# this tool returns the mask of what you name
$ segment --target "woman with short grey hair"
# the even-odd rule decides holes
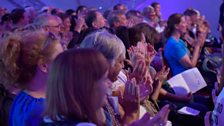
[[[103,54],[110,64],[111,66],[109,74],[109,78],[110,78],[112,82],[116,81],[119,73],[124,66],[123,61],[124,63],[125,58],[125,54],[126,50],[124,45],[123,43],[116,35],[112,34],[105,30],[100,30],[102,31],[97,31],[85,37],[80,46],[82,48],[94,48],[99,51]]]

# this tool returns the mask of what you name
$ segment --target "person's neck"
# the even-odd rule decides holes
[[[32,96],[36,98],[45,98],[46,96],[46,84],[47,78],[46,80],[46,75],[41,74],[43,73],[38,73],[37,71],[37,73],[33,78],[27,85],[26,92]]]
[[[177,32],[174,32],[172,35],[172,36],[175,40],[179,41],[179,40],[181,36],[182,35]]]

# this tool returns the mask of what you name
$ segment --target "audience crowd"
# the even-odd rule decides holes
[[[110,10],[103,12],[94,8],[90,8],[86,6],[79,6],[76,10],[70,9],[65,11],[58,8],[50,7],[44,7],[38,10],[31,6],[20,8],[15,8],[10,12],[1,6],[0,11],[0,126],[107,126],[213,126],[224,126],[224,113],[223,109],[224,101],[224,65],[224,47],[222,47],[222,41],[224,37],[224,33],[222,29],[223,24],[219,24],[219,29],[222,36],[218,39],[212,36],[209,24],[205,17],[201,16],[199,11],[193,8],[188,8],[182,13],[175,13],[170,15],[168,20],[164,20],[160,11],[162,8],[159,3],[154,2],[141,10],[129,10],[124,4],[117,4]],[[167,81],[174,76],[194,67],[198,68],[207,83],[206,87],[195,93],[190,92],[184,95],[175,94],[174,90]],[[197,115],[187,115],[179,112],[178,110],[186,106],[201,112]]]

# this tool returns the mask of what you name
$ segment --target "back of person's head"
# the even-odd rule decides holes
[[[142,42],[143,41],[143,37],[144,33],[139,29],[135,28],[129,28],[129,35],[130,45],[133,46],[137,46],[138,41],[139,42]]]
[[[102,31],[97,31],[85,37],[80,46],[82,48],[94,48],[102,53],[106,58],[111,65],[112,67],[115,63],[115,60],[119,58],[117,57],[121,57],[119,56],[125,57],[125,47],[123,43],[116,35],[112,34],[105,30],[100,30]]]
[[[126,49],[129,49],[130,45],[129,34],[129,29],[128,28],[124,26],[121,26],[117,28],[116,31],[115,30],[117,36],[121,39],[124,44]],[[127,58],[127,54],[126,52],[126,56]]]
[[[22,88],[26,88],[26,84],[30,82],[35,75],[37,70],[37,66],[41,64],[47,63],[51,61],[55,51],[56,47],[58,44],[60,45],[59,41],[51,37],[48,33],[43,31],[44,30],[36,30],[34,31],[29,30],[17,33],[13,33],[3,39],[1,43],[0,59],[0,81],[7,86],[8,85],[15,86],[19,86]],[[15,84],[20,84],[18,85]]]
[[[24,17],[25,10],[21,8],[17,8],[13,10],[12,9],[11,15],[12,23],[15,24],[19,23]]]
[[[173,15],[169,16],[167,23],[167,26],[164,32],[165,32],[165,35],[167,38],[170,37],[175,30],[175,26],[181,22],[181,18],[184,16],[182,14],[174,13],[176,14],[171,14]]]
[[[102,125],[102,119],[99,118],[99,115],[104,114],[99,112],[100,109],[103,105],[105,101],[107,89],[105,84],[105,80],[107,80],[107,76],[109,65],[107,61],[101,53],[93,49],[72,49],[59,54],[52,64],[49,75],[47,86],[47,94],[46,115],[55,121],[58,121],[58,117],[63,117],[63,120],[74,121],[87,122],[92,122],[98,125]]]
[[[135,26],[133,27],[137,29],[139,29],[143,34],[144,32],[145,38],[147,43],[149,43],[153,45],[157,43],[161,40],[161,37],[159,33],[152,27],[148,24],[146,23],[140,23]]]
[[[98,29],[90,27],[89,28],[82,30],[78,39],[77,45],[78,44],[79,45],[84,39],[85,37],[94,32],[98,30]]]

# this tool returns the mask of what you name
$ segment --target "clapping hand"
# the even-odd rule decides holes
[[[161,70],[156,74],[155,80],[164,81],[166,80],[170,70],[171,69],[165,66],[163,66]]]
[[[151,76],[150,75],[146,77],[141,81],[139,86],[140,90],[140,101],[143,101],[148,98],[148,97],[153,91],[153,85],[152,87],[153,82]]]
[[[137,46],[135,47],[133,46],[128,49],[129,56],[132,62],[135,62],[136,58],[141,57],[145,59],[147,67],[149,65],[150,65],[156,54],[156,52],[154,48],[151,44],[143,42],[138,42]]]
[[[133,79],[127,81],[125,85],[125,88],[124,93],[122,97],[122,101],[120,102],[126,114],[138,113],[137,112],[139,111],[140,99],[140,94],[139,85],[137,85],[135,78],[131,78]]]
[[[157,53],[152,45],[148,43],[146,47],[146,51],[145,56],[147,65],[150,65],[154,58],[156,54]]]
[[[151,118],[149,113],[146,113],[140,120],[136,121],[130,125],[128,126],[163,126],[167,123],[168,117],[170,110],[170,109],[169,105],[167,105],[165,106],[161,109],[157,115],[152,118]]]

